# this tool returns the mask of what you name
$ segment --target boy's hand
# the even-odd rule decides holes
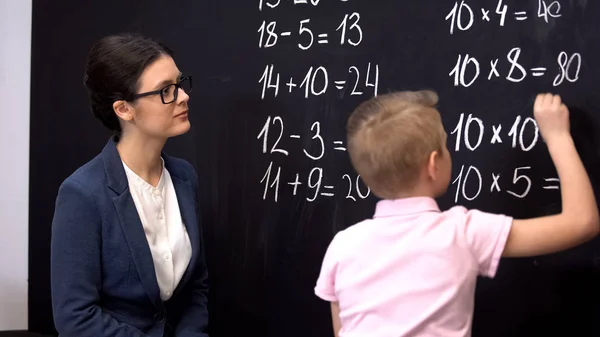
[[[559,138],[570,135],[569,114],[568,108],[562,103],[559,95],[548,94],[538,94],[534,104],[534,116],[536,120],[543,138],[548,142],[558,137]]]

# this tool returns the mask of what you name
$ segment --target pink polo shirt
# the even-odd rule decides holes
[[[321,272],[315,287],[315,294],[326,301],[339,301],[341,326],[340,337],[461,337],[470,336],[474,301],[474,294],[477,275],[494,278],[512,223],[512,218],[504,215],[492,214],[457,206],[447,211],[441,212],[435,200],[426,196],[395,200],[384,200],[377,203],[374,218],[360,222],[336,234],[329,246],[323,261]]]

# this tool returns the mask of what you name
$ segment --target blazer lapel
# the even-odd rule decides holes
[[[151,253],[143,227],[129,190],[127,190],[120,195],[112,198],[124,233],[129,246],[132,257],[142,283],[149,297],[157,308],[161,307],[160,291],[157,283],[156,274]]]
[[[116,148],[116,138],[112,137],[106,145],[101,154],[104,164],[107,177],[108,185],[117,195],[113,197],[113,201],[119,221],[129,246],[129,249],[143,286],[153,304],[158,308],[162,308],[162,302],[160,296],[160,292],[156,277],[152,256],[141,221],[129,190],[126,174],[120,157]]]
[[[186,180],[183,180],[177,176],[172,174],[172,179],[177,196],[179,206],[183,222],[186,228],[191,243],[192,255],[187,269],[174,293],[176,293],[188,282],[195,269],[196,264],[199,254],[199,225],[197,217],[194,191],[190,182]]]

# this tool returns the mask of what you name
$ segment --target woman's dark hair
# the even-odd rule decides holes
[[[85,64],[84,84],[89,94],[91,109],[95,117],[101,120],[104,125],[111,130],[120,133],[121,129],[119,121],[113,109],[113,103],[118,100],[130,100],[139,88],[139,79],[146,67],[160,57],[164,55],[173,56],[172,51],[161,43],[150,38],[137,34],[127,33],[103,37],[92,46]]]

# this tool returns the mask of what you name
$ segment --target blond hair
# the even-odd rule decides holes
[[[347,126],[347,141],[349,155],[354,168],[375,195],[381,198],[394,199],[398,194],[412,189],[418,180],[420,171],[433,151],[438,151],[441,156],[446,136],[436,105],[438,101],[438,95],[432,91],[424,90],[422,91],[411,91],[395,92],[378,96],[360,104],[353,112],[349,118]]]

